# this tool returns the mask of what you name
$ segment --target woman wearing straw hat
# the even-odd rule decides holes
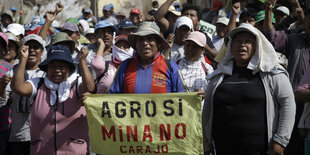
[[[121,64],[119,68],[112,84],[109,90],[109,93],[160,93],[181,92],[185,92],[187,91],[183,82],[178,66],[174,63],[164,59],[160,52],[168,48],[169,46],[165,39],[160,36],[159,27],[155,23],[151,22],[144,22],[139,28],[136,33],[129,35],[128,38],[130,46],[134,48],[137,52],[136,57],[132,59],[128,59]]]

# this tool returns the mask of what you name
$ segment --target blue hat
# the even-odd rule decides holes
[[[114,5],[111,3],[108,5],[112,8],[114,8]]]
[[[71,71],[74,71],[75,69],[75,65],[73,63],[70,49],[68,47],[61,45],[54,45],[56,46],[52,46],[48,51],[47,55],[47,59],[43,61],[43,62],[39,64],[39,67],[41,70],[46,72],[48,67],[48,65],[51,61],[55,60],[59,60],[67,62],[71,65],[70,66]]]
[[[17,11],[17,8],[13,6],[13,7],[10,8],[11,11]]]
[[[113,8],[109,5],[104,5],[103,9],[101,10],[106,11],[111,11],[111,8]]]
[[[115,26],[111,23],[105,20],[101,21],[100,21],[96,24],[94,30],[95,28],[95,31],[100,28],[106,28],[108,27],[113,28],[111,29],[115,32],[118,30],[116,26]]]
[[[43,18],[37,15],[35,16],[33,16],[30,23],[33,25],[36,24],[38,24],[42,26],[44,25],[44,21]]]
[[[137,28],[130,20],[126,19],[121,21],[120,22],[120,23],[118,27],[118,29],[124,28],[122,29],[131,28]]]

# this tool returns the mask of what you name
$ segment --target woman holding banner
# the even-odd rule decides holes
[[[217,70],[210,76],[210,82],[208,86],[203,109],[203,120],[204,150],[207,155],[213,151],[212,140],[213,140],[217,155],[234,154],[265,154],[268,152],[271,154],[281,154],[288,143],[293,128],[295,115],[295,103],[293,91],[286,70],[280,65],[275,51],[273,47],[259,30],[248,24],[242,24],[230,33],[230,40],[228,46],[228,50],[224,58],[220,63]]]
[[[86,117],[86,113],[79,96],[87,92],[93,92],[95,87],[91,74],[86,63],[86,58],[88,51],[86,47],[81,48],[80,59],[82,77],[75,73],[74,74],[75,67],[72,60],[70,49],[61,45],[55,45],[50,48],[46,60],[39,64],[39,68],[47,74],[44,78],[34,78],[24,82],[24,73],[27,59],[33,59],[33,53],[28,46],[22,46],[20,52],[20,62],[13,77],[11,86],[13,91],[20,95],[35,98],[31,108],[31,133],[30,154],[85,154],[89,153],[88,127]]]

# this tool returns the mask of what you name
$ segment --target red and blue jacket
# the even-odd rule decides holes
[[[117,93],[136,93],[140,94],[145,93],[162,93],[183,92],[187,92],[187,89],[185,85],[180,71],[176,63],[170,62],[170,66],[169,68],[164,58],[159,51],[155,56],[153,61],[150,65],[143,67],[139,62],[139,58],[137,57],[132,59],[128,59],[121,64],[114,78],[113,82],[108,91],[108,93],[112,94]]]

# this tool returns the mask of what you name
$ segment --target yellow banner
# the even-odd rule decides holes
[[[101,94],[89,95],[84,102],[86,109],[89,128],[90,143],[92,152],[105,155],[138,154],[168,154],[183,155],[181,154],[192,155],[203,154],[201,115],[201,97],[196,93],[169,93],[165,94]]]

